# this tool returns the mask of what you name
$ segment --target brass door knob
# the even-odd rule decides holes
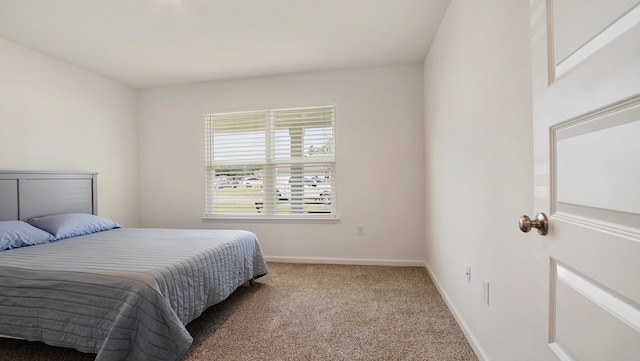
[[[548,230],[548,220],[547,216],[543,213],[538,213],[534,220],[525,215],[521,216],[519,220],[519,227],[522,232],[529,232],[533,228],[537,228],[539,235],[546,235]]]

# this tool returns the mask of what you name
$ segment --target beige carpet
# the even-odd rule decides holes
[[[193,345],[180,361],[229,360],[410,360],[451,361],[478,360],[424,269],[415,267],[389,267],[269,263],[270,273],[256,282],[253,287],[241,287],[225,301],[211,308],[187,326],[194,339]],[[93,360],[94,356],[67,349],[50,347],[41,343],[2,339],[0,343],[0,360],[25,361],[64,360],[72,361]]]

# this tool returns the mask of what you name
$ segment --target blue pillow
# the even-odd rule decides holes
[[[98,232],[121,227],[118,223],[105,218],[85,213],[69,213],[65,214],[52,215],[34,218],[27,220],[28,223],[53,235],[57,241],[58,240]]]
[[[22,221],[13,220],[11,221],[0,221],[0,251],[10,249],[31,245],[47,243],[55,239],[50,233],[34,227]]]

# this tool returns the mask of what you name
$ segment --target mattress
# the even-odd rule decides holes
[[[134,360],[177,360],[190,345],[193,340],[184,326],[197,317],[207,308],[225,299],[238,287],[247,281],[267,273],[268,269],[256,236],[251,232],[235,230],[185,230],[120,228],[62,240],[42,245],[21,248],[0,252],[0,334],[95,353],[97,361]]]

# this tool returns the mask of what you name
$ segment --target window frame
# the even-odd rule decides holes
[[[335,118],[336,106],[334,105],[288,108],[278,108],[255,111],[246,111],[205,114],[205,203],[203,219],[269,219],[338,220],[337,208],[336,175]],[[257,115],[265,114],[264,127],[258,123],[257,129],[264,130],[264,148],[259,149],[256,154],[264,156],[264,161],[222,161],[216,160],[216,131],[216,121],[225,124],[225,117],[249,115],[253,113]],[[217,195],[217,173],[226,164],[232,165],[239,169],[241,166],[261,170],[262,180],[260,186],[263,202],[255,202],[255,214],[251,211],[224,212],[218,210],[217,205],[221,197]],[[293,120],[287,120],[289,147],[288,157],[281,159],[276,142],[278,128],[281,132],[283,125],[277,118],[283,114],[295,114],[295,112],[305,113],[322,112],[329,114],[326,118],[321,118],[318,124],[303,120],[305,115]],[[304,132],[310,129],[324,129],[329,136],[322,150],[306,148],[305,142],[306,136]],[[320,200],[308,201],[306,188],[315,191],[316,189],[328,189]],[[281,192],[283,174],[288,174],[288,190]],[[318,180],[318,171],[311,171],[307,169],[322,169],[322,180]],[[303,130],[295,139],[291,129]],[[234,130],[227,134],[240,135],[244,133]],[[239,173],[234,175],[234,183],[239,180]],[[289,173],[278,170],[289,167]],[[314,179],[312,184],[308,187],[309,179]],[[318,126],[323,123],[328,123],[326,127]],[[287,196],[281,196],[285,191]],[[290,208],[287,212],[287,202]]]

